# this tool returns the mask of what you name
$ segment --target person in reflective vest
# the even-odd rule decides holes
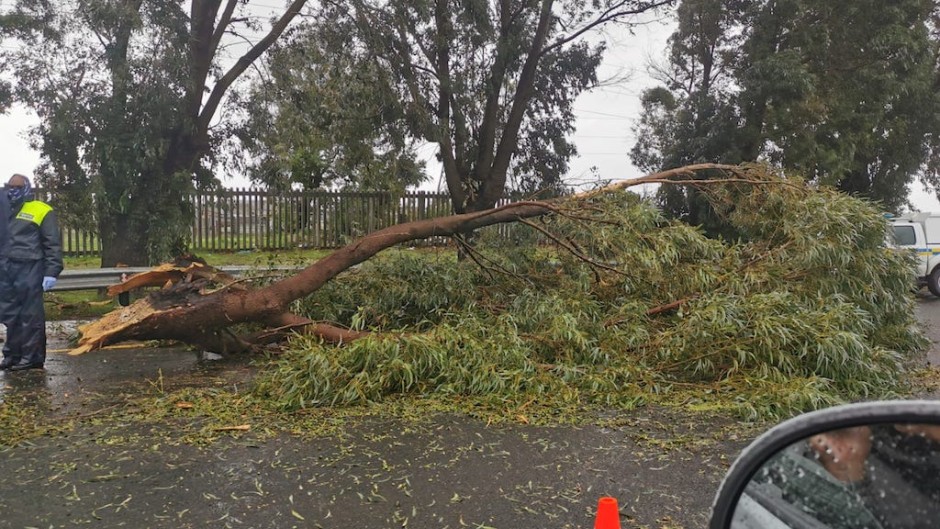
[[[10,308],[14,299],[12,291],[12,282],[8,266],[8,261],[10,241],[10,236],[9,225],[11,214],[10,202],[5,192],[0,192],[0,324],[7,325],[11,316]]]
[[[48,204],[34,199],[29,178],[15,173],[4,187],[10,203],[11,213],[9,228],[10,233],[8,255],[9,290],[12,295],[7,322],[7,338],[3,348],[3,357],[0,368],[15,371],[43,368],[46,354],[45,314],[43,304],[43,292],[52,288],[63,268],[61,238],[55,213]]]

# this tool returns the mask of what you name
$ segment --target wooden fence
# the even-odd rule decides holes
[[[195,251],[276,250],[298,248],[335,248],[363,235],[395,224],[449,215],[453,212],[449,196],[445,193],[416,192],[397,195],[381,192],[330,192],[326,191],[277,193],[244,189],[229,189],[214,193],[197,193],[190,196],[195,213],[189,246]],[[97,232],[84,230],[70,224],[69,218],[60,218],[65,255],[99,255],[100,241]],[[43,197],[41,190],[36,196]],[[54,198],[49,202],[55,206]]]
[[[196,250],[234,250],[249,249],[272,250],[303,247],[308,248],[334,248],[339,247],[358,237],[398,223],[449,215],[452,210],[449,196],[445,194],[420,192],[396,196],[389,193],[373,192],[302,192],[274,193],[235,189],[213,194],[197,194],[192,197],[196,213],[192,233],[192,247]]]

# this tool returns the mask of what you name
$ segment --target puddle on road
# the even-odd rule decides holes
[[[161,376],[165,382],[184,376],[205,375],[221,362],[221,355],[192,350],[182,346],[157,348],[151,347],[128,347],[95,351],[79,356],[68,356],[69,338],[83,322],[67,321],[59,321],[47,323],[48,350],[45,369],[20,372],[0,372],[0,403],[8,394],[33,395],[47,402],[52,412],[68,412],[77,409],[87,397],[114,394],[131,391],[143,384],[147,389],[160,383]],[[0,325],[0,337],[6,337]]]

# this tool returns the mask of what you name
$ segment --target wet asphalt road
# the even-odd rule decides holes
[[[310,441],[287,435],[260,442],[250,435],[223,439],[208,447],[164,444],[160,431],[136,424],[118,425],[121,439],[87,421],[66,435],[37,439],[12,449],[0,450],[0,528],[129,527],[139,528],[238,527],[254,528],[309,527],[500,529],[592,527],[597,497],[612,494],[620,500],[623,528],[692,528],[705,526],[712,497],[728,465],[748,440],[735,438],[727,424],[683,424],[684,418],[662,410],[640,409],[617,427],[490,427],[472,419],[438,417],[416,426],[370,419],[348,428],[342,435]],[[55,351],[67,349],[68,325],[49,328],[51,351],[45,371],[0,375],[0,394],[38,392],[45,394],[55,413],[81,413],[85,398],[158,382],[217,370],[217,363],[186,349],[105,350],[74,358]],[[940,366],[940,298],[920,297],[917,312],[933,343],[928,359]],[[668,442],[682,437],[696,440],[688,443]]]
[[[917,315],[927,335],[932,343],[927,355],[927,359],[930,364],[934,366],[940,366],[940,298],[935,297],[928,294],[923,293],[918,296]]]
[[[132,431],[141,441],[111,448],[86,427],[64,438],[48,439],[0,454],[0,509],[3,527],[244,527],[265,528],[304,527],[371,528],[400,527],[431,528],[591,528],[593,509],[599,496],[614,495],[619,498],[625,527],[703,527],[709,503],[725,466],[721,450],[669,450],[636,442],[630,435],[645,428],[641,421],[625,431],[594,428],[489,428],[471,420],[442,417],[422,426],[403,429],[397,423],[365,422],[339,438],[323,438],[308,442],[286,436],[259,444],[245,439],[226,439],[209,448],[153,446],[147,431]]]
[[[237,527],[254,528],[310,527],[498,529],[591,527],[598,497],[614,494],[620,501],[624,527],[700,527],[705,524],[710,502],[731,459],[746,442],[745,438],[726,439],[730,424],[687,423],[687,417],[669,415],[669,410],[643,409],[624,417],[622,426],[607,428],[491,426],[469,418],[437,416],[417,424],[369,419],[347,426],[340,435],[310,440],[286,434],[260,442],[250,434],[227,437],[207,447],[166,443],[165,425],[117,424],[85,420],[66,434],[41,438],[0,451],[0,528],[130,527],[137,528]],[[49,328],[50,352],[45,371],[0,374],[0,394],[42,394],[57,414],[69,415],[92,413],[102,406],[100,395],[145,390],[163,380],[190,379],[248,368],[211,360],[186,349],[102,350],[76,358],[65,355],[67,328]]]
[[[95,351],[79,357],[68,357],[69,339],[75,332],[77,322],[48,322],[47,327],[48,352],[45,369],[16,373],[0,372],[0,403],[7,392],[38,392],[45,396],[53,412],[73,412],[82,407],[86,396],[120,392],[133,383],[155,383],[162,377],[171,379],[177,376],[198,373],[213,364],[202,354],[182,347],[170,348],[127,347]],[[0,339],[5,336],[0,325]]]

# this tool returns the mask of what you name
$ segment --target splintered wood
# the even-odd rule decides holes
[[[168,310],[154,306],[151,297],[145,297],[128,306],[112,312],[93,322],[79,327],[80,338],[77,346],[67,354],[80,355],[126,338],[123,334],[151,318]],[[197,279],[205,279],[211,282],[234,288],[242,288],[234,277],[210,266],[195,262],[184,266],[167,263],[157,266],[151,270],[134,275],[121,283],[108,288],[107,293],[112,298],[121,293],[147,287],[159,287],[167,289],[181,282],[189,283]]]
[[[133,275],[124,282],[108,287],[107,294],[112,297],[122,293],[145,287],[165,287],[185,280],[190,282],[195,279],[205,279],[225,285],[232,285],[236,283],[236,279],[232,276],[207,265],[192,263],[187,266],[183,267],[172,264],[162,264],[148,271]]]

